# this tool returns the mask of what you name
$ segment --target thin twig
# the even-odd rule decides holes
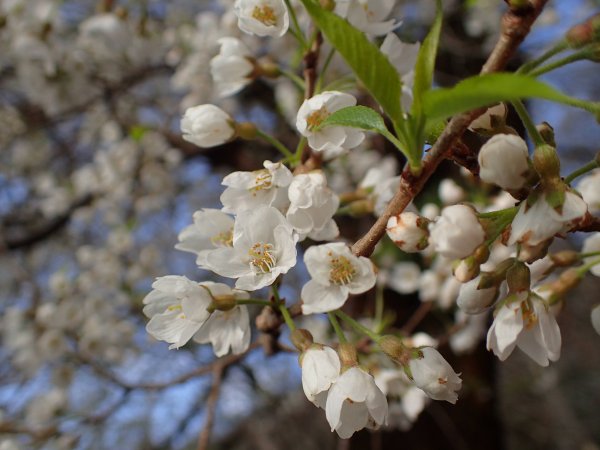
[[[216,365],[213,370],[213,378],[206,404],[206,419],[202,430],[200,434],[197,449],[200,450],[207,450],[209,444],[216,412],[217,403],[223,378],[224,371],[226,366],[221,363]]]
[[[361,256],[371,256],[375,246],[384,235],[387,223],[390,217],[403,211],[410,202],[420,191],[439,165],[449,154],[471,122],[485,112],[485,107],[454,116],[449,122],[443,132],[424,159],[422,172],[417,176],[413,176],[409,168],[404,168],[399,189],[388,205],[386,209],[367,233],[353,245],[352,249],[355,254]],[[548,0],[532,1],[532,7],[524,11],[514,11],[510,10],[502,17],[502,29],[500,37],[490,56],[480,72],[484,74],[502,70],[529,32],[533,23],[540,13]]]

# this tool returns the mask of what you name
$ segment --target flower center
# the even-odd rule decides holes
[[[330,266],[329,281],[334,284],[339,285],[349,284],[357,273],[355,268],[349,259],[343,256],[335,255],[335,256],[331,253],[329,253],[330,259]]]
[[[272,253],[273,249],[273,245],[268,243],[262,243],[260,242],[253,245],[248,252],[250,258],[250,265],[255,273],[260,274],[265,273],[269,273],[275,265],[276,261]]]
[[[180,311],[180,315],[179,313],[177,317],[179,319],[185,319],[186,317],[182,310],[182,305],[178,304],[174,305],[171,305],[167,307],[167,311],[171,312],[176,311]]]
[[[233,247],[233,227],[226,231],[222,232],[215,235],[210,238],[211,243],[216,247]]]
[[[256,196],[258,191],[271,189],[272,185],[272,176],[271,172],[266,169],[262,169],[254,172],[255,176],[254,185],[253,187],[249,189],[253,196]]]
[[[252,17],[267,26],[277,26],[277,17],[274,10],[269,6],[263,5],[261,6],[255,6],[252,13]]]
[[[538,318],[534,311],[530,309],[526,309],[528,310],[523,311],[523,317],[525,324],[525,328],[529,330],[535,326],[538,322]]]
[[[307,125],[309,130],[312,130],[320,125],[330,114],[324,105],[320,109],[313,112],[306,118]]]

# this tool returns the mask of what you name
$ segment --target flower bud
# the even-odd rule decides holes
[[[474,257],[470,256],[460,261],[458,265],[454,268],[453,273],[455,278],[462,283],[468,282],[478,276],[480,272],[480,264],[476,262]]]
[[[206,148],[220,145],[232,139],[235,133],[234,121],[226,112],[214,105],[208,104],[188,108],[185,112],[181,122],[181,129],[183,133],[183,139],[200,147]]]
[[[483,289],[479,287],[481,281],[481,277],[477,277],[461,286],[457,300],[457,304],[461,310],[468,314],[478,314],[484,311],[493,305],[497,297],[499,290],[497,286]]]
[[[497,134],[487,141],[482,147],[478,156],[478,160],[480,167],[480,177],[483,181],[497,185],[506,190],[517,190],[523,187],[526,182],[529,168],[528,157],[528,151],[526,143],[521,137],[509,134]]]
[[[537,244],[533,245],[526,243],[521,244],[518,257],[518,261],[528,263],[532,263],[535,261],[545,257],[547,253],[549,247],[553,240],[554,239],[547,239]]]
[[[452,259],[464,258],[472,254],[475,249],[484,242],[485,236],[484,230],[479,222],[475,212],[471,207],[464,205],[453,205],[443,209],[440,219],[430,225],[430,242],[434,247],[437,252],[446,257]]]
[[[301,352],[306,351],[314,342],[312,334],[307,330],[298,328],[291,332],[291,341],[296,348]]]
[[[515,259],[513,258],[508,258],[497,265],[494,271],[490,272],[484,272],[480,274],[479,280],[478,289],[485,289],[493,287],[498,287],[506,278],[507,271],[514,265]]]
[[[590,23],[584,22],[575,25],[568,30],[566,34],[566,39],[570,47],[575,48],[580,48],[585,46],[592,42],[594,38],[594,31]]]
[[[555,148],[549,145],[541,145],[535,149],[533,157],[533,164],[535,169],[541,177],[542,181],[547,180],[553,180],[560,179],[560,161]]]
[[[490,132],[496,129],[504,127],[505,125],[507,113],[507,108],[504,103],[500,103],[487,109],[486,112],[474,120],[469,126],[469,130],[480,132]]]
[[[507,272],[507,277],[506,279],[511,293],[516,293],[530,290],[531,285],[530,276],[530,270],[524,263],[520,262],[515,262],[511,268]]]
[[[555,139],[555,135],[553,127],[545,121],[540,124],[536,126],[536,128],[540,134],[544,142],[552,147],[556,147]]]
[[[462,381],[457,373],[456,374],[450,365],[437,350],[431,347],[425,347],[420,349],[420,356],[410,360],[409,366],[411,377],[417,387],[424,391],[429,397],[435,400],[445,400],[451,403],[456,403],[458,396],[457,391],[461,389]]]
[[[547,291],[551,293],[547,297],[547,302],[551,305],[563,299],[566,294],[567,293],[578,285],[581,280],[581,276],[576,269],[570,269],[563,272],[559,277],[559,278],[548,284],[540,288],[541,291]]]
[[[579,255],[576,251],[570,250],[565,250],[560,252],[549,255],[551,259],[554,264],[559,267],[565,267],[570,266],[574,264],[580,260]]]
[[[428,241],[429,233],[427,228],[430,221],[412,212],[404,212],[398,215],[390,217],[388,221],[386,231],[391,240],[403,251],[409,253],[417,252],[425,249],[428,245]]]

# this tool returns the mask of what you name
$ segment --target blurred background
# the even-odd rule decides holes
[[[294,118],[302,97],[288,80],[256,81],[233,98],[217,98],[209,70],[209,61],[218,51],[217,38],[240,35],[229,1],[167,0],[0,0],[0,449],[195,449],[205,418],[211,378],[201,368],[215,359],[210,347],[193,344],[172,351],[146,334],[142,301],[155,277],[176,273],[200,281],[215,277],[197,268],[192,255],[173,250],[178,235],[198,208],[220,208],[221,178],[234,170],[253,170],[278,154],[260,142],[236,142],[205,150],[181,140],[179,121],[185,107],[215,102],[239,120],[251,120],[292,147],[297,143]],[[586,279],[565,305],[559,320],[563,338],[562,358],[544,370],[516,351],[504,364],[487,352],[482,339],[469,351],[451,352],[446,338],[440,347],[464,380],[458,405],[432,401],[415,421],[400,428],[358,432],[350,441],[338,441],[323,416],[302,394],[296,353],[255,348],[240,362],[227,368],[217,406],[212,439],[214,449],[518,449],[600,449],[600,338],[590,326],[589,310],[598,299],[599,279]],[[496,0],[447,0],[436,79],[438,85],[449,85],[478,72],[495,41],[504,3]],[[554,127],[565,173],[590,160],[598,149],[600,130],[590,114],[542,102],[528,104],[537,121],[546,120]],[[510,68],[536,55],[600,8],[598,0],[551,1]],[[382,141],[376,140],[338,163],[330,183],[339,194],[362,179],[369,167],[394,161],[398,168],[402,162]],[[600,90],[597,64],[583,60],[543,77],[570,95],[593,99]],[[435,14],[433,1],[398,1],[393,15],[403,21],[397,33],[409,42],[422,41]],[[300,68],[292,39],[266,40],[244,36],[244,41],[257,56],[267,56],[292,70]],[[385,290],[386,301],[401,324],[421,307],[418,295]],[[435,306],[417,329],[442,337],[453,321],[453,311]],[[441,205],[437,192],[441,179],[453,176],[467,193],[470,187],[453,163],[446,163],[428,185],[422,197]],[[302,266],[286,277],[282,295],[294,302],[307,275]],[[374,219],[340,218],[339,225],[347,239],[357,239]],[[326,340],[325,322],[313,317],[303,325]],[[333,60],[332,79],[348,72],[342,61]],[[352,311],[358,313],[373,309],[369,296]],[[578,235],[558,246],[579,246]],[[280,341],[289,344],[285,331]]]

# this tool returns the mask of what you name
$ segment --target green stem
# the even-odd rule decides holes
[[[490,233],[485,243],[488,246],[492,245],[495,241],[502,233],[507,226],[512,223],[518,211],[519,207],[513,207],[502,210],[486,213],[480,213],[478,216],[483,219],[492,220],[494,228]]]
[[[315,93],[317,93],[321,92],[322,83],[323,83],[326,72],[328,68],[335,53],[335,48],[332,48],[328,54],[321,70],[317,81],[315,89]]]
[[[285,3],[292,21],[293,27],[292,33],[300,43],[305,50],[307,47],[307,43],[298,21],[295,10],[291,4],[290,0],[284,0]]]
[[[337,319],[333,313],[329,312],[328,315],[329,320],[332,325],[333,328],[340,343],[345,343],[348,341],[347,340],[343,331]]]
[[[546,144],[536,127],[533,121],[521,100],[517,100],[512,103],[527,131],[535,146],[537,147]]]
[[[577,269],[577,274],[581,277],[585,275],[588,270],[589,270],[593,267],[600,264],[600,258],[597,258],[588,263],[583,265],[578,268]]]
[[[591,257],[600,256],[600,251],[598,251],[596,252],[581,253],[580,256],[579,254],[580,258],[587,258]]]
[[[264,132],[260,130],[257,130],[257,135],[278,149],[285,157],[289,158],[293,158],[294,155],[289,151],[285,145],[275,138]]]
[[[381,338],[379,335],[366,327],[362,325],[341,310],[338,310],[334,312],[339,318],[343,320],[347,323],[358,332],[367,336],[375,342],[379,342]]]
[[[283,302],[279,302],[279,309],[282,315],[287,326],[290,330],[290,331],[294,331],[296,328],[295,324],[293,320],[289,311]]]
[[[567,49],[568,48],[568,44],[565,39],[556,44],[551,48],[544,53],[539,57],[528,62],[524,64],[516,71],[517,73],[526,74],[535,68],[555,55]]]
[[[580,60],[587,59],[591,54],[590,49],[583,49],[583,50],[576,52],[543,66],[531,71],[528,75],[536,77],[569,64]]]
[[[298,89],[303,92],[304,90],[304,80],[293,72],[285,70],[280,70],[281,75],[282,75],[291,80]]]
[[[600,167],[600,165],[599,161],[595,160],[593,160],[582,167],[574,171],[570,174],[564,178],[565,183],[569,184],[576,178],[582,175],[599,167]]]

